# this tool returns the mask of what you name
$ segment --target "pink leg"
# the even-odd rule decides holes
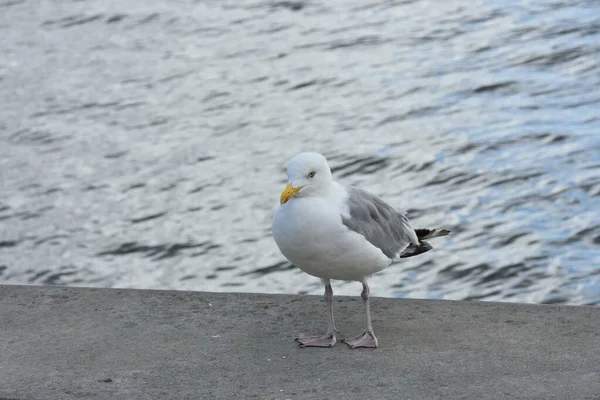
[[[329,279],[322,279],[325,286],[325,297],[327,305],[327,312],[328,326],[327,333],[322,335],[315,335],[296,338],[295,341],[299,343],[301,347],[332,347],[336,342],[336,336],[337,330],[335,326],[333,312],[333,302],[332,304],[333,294],[331,284]]]
[[[374,334],[371,321],[370,309],[369,302],[370,290],[365,279],[363,282],[363,291],[361,292],[361,296],[365,303],[366,313],[366,317],[367,329],[362,333],[352,338],[344,339],[343,342],[347,344],[352,348],[378,348],[378,342],[376,337]]]

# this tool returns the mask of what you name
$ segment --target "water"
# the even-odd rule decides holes
[[[372,294],[380,296],[583,304],[600,303],[600,3],[594,1],[460,2],[418,1],[347,2],[201,1],[52,1],[0,0],[0,283],[9,283],[321,294],[320,282],[289,265],[279,252],[270,235],[271,218],[285,181],[285,162],[299,151],[317,150],[329,157],[336,179],[368,189],[408,214],[416,227],[439,226],[453,230],[451,238],[433,241],[434,250],[388,269],[373,278]],[[360,287],[355,283],[336,282],[334,293],[358,295]]]

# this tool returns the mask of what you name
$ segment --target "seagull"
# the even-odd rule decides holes
[[[334,181],[326,158],[321,154],[313,152],[303,152],[292,158],[287,165],[288,184],[281,194],[279,206],[273,215],[272,226],[273,238],[282,254],[293,264],[309,275],[320,278],[325,288],[327,320],[327,332],[323,334],[295,338],[301,347],[332,347],[340,334],[334,323],[332,280],[347,280],[361,282],[363,287],[361,294],[365,306],[366,330],[357,336],[341,340],[352,348],[378,348],[378,342],[372,327],[369,303],[370,293],[368,278],[403,258],[415,256],[431,250],[432,246],[424,240],[449,235],[450,231],[443,229],[412,229],[407,217],[374,195],[364,190]]]

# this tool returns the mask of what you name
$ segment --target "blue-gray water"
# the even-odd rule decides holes
[[[453,230],[451,238],[432,241],[434,250],[396,265],[373,278],[372,292],[379,296],[600,304],[600,3],[596,1],[378,1],[287,2],[263,1],[116,1],[0,0],[0,283],[53,284],[94,286],[300,293],[322,293],[321,282],[291,267],[279,252],[270,235],[271,218],[285,181],[285,162],[299,151],[317,150],[329,157],[336,179],[368,189],[398,208],[405,209],[416,227],[440,226]],[[337,282],[333,292],[357,295],[361,287],[355,283]]]

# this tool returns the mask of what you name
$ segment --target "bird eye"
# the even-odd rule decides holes
[[[308,178],[312,178],[314,177],[316,173],[315,171],[311,171],[308,175]]]

